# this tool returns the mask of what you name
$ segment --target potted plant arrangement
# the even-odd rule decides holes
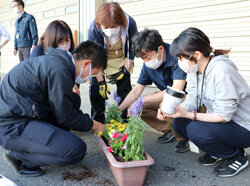
[[[143,147],[142,140],[143,135],[146,129],[144,121],[141,119],[142,105],[142,96],[134,103],[130,112],[130,116],[127,123],[124,123],[119,110],[118,106],[120,99],[115,91],[114,96],[115,103],[107,106],[106,114],[106,129],[103,133],[99,132],[98,137],[98,141],[103,153],[106,158],[110,168],[118,184],[121,186],[127,185],[132,186],[143,185],[149,165],[153,165],[154,161],[150,155],[145,152]]]

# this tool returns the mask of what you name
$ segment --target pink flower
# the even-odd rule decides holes
[[[124,150],[125,149],[125,145],[123,145],[120,149]]]
[[[122,135],[122,137],[119,141],[125,142],[127,138],[127,136],[126,135]]]
[[[115,144],[117,144],[117,141],[115,141]]]
[[[108,151],[109,152],[114,152],[112,147],[110,145]]]
[[[110,139],[110,143],[114,142],[112,141],[114,140]]]
[[[125,136],[124,134],[122,137],[123,140],[126,140],[127,138],[126,134]]]
[[[124,136],[128,136],[128,132],[125,132],[121,135]]]
[[[114,133],[113,138],[119,138],[119,133]]]
[[[125,140],[123,139],[119,139],[119,141],[125,142]]]

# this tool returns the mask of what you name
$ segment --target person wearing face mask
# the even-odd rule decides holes
[[[47,44],[46,48],[47,47],[59,48],[65,51],[69,51],[71,54],[74,48],[74,44],[73,35],[71,29],[68,25],[67,23],[62,20],[55,20],[51,22],[46,29],[45,34],[44,32],[40,38],[39,43],[32,51],[30,55],[30,58],[36,57],[42,55],[44,55],[45,49],[44,51],[45,46],[44,41],[45,39]]]
[[[72,58],[72,52],[74,48],[74,44],[72,32],[70,28],[67,23],[61,20],[53,20],[47,27],[45,31],[42,35],[39,41],[39,45],[36,46],[32,51],[30,55],[30,59],[35,57],[40,56],[45,54],[45,48],[49,47],[58,48],[64,51],[68,51],[67,52]],[[79,84],[75,84],[73,88],[74,96],[75,103],[76,102],[78,102],[80,107],[80,95]],[[64,129],[68,130],[68,129],[64,127]]]
[[[99,74],[95,77],[92,78],[91,83],[90,89],[91,111],[92,117],[100,122],[104,122],[105,118],[104,114],[105,112],[105,100],[107,100],[110,93],[109,89],[106,83],[106,78],[108,78],[112,84],[116,84],[117,88],[117,93],[121,100],[125,100],[124,99],[132,88],[131,83],[130,74],[132,73],[134,56],[131,50],[131,39],[137,31],[136,23],[133,18],[126,14],[119,5],[118,3],[111,2],[113,3],[103,3],[99,8],[97,12],[95,20],[91,23],[88,34],[88,40],[94,41],[100,44],[105,47],[108,53],[108,63],[106,71]],[[122,116],[125,120],[127,117],[127,110],[122,111]]]
[[[72,89],[75,83],[84,83],[94,75],[105,69],[107,65],[107,54],[105,49],[101,46],[91,41],[85,41],[77,46],[72,53],[72,56],[68,55],[68,51],[65,51],[59,48],[47,47],[44,55],[26,60],[16,66],[5,76],[0,85],[0,103],[1,107],[0,112],[0,144],[5,150],[3,156],[6,161],[12,166],[17,173],[24,176],[39,176],[45,173],[40,166],[63,166],[71,164],[75,164],[84,158],[86,151],[86,144],[82,139],[67,131],[62,129],[63,127],[82,132],[92,130],[96,133],[105,129],[105,125],[97,121],[91,119],[89,115],[83,113],[80,109],[80,104],[75,101]],[[45,39],[45,46],[47,46],[46,37]]]
[[[125,110],[127,108],[131,108],[133,102],[137,100],[142,93],[146,86],[154,83],[160,91],[155,93],[143,96],[143,106],[142,119],[149,125],[164,134],[157,139],[157,143],[165,143],[172,142],[175,137],[178,142],[175,148],[175,152],[185,152],[189,150],[189,146],[186,140],[177,135],[172,129],[171,125],[172,123],[172,119],[168,117],[166,121],[160,121],[157,117],[157,113],[159,106],[163,99],[167,85],[180,90],[183,90],[185,86],[186,73],[180,69],[178,65],[177,58],[169,54],[169,44],[163,42],[162,38],[158,31],[154,30],[145,29],[134,36],[132,42],[133,42],[132,47],[135,56],[140,57],[144,62],[139,78],[137,83],[124,100],[119,107],[121,111]]]
[[[30,54],[30,50],[36,46],[38,41],[38,34],[36,22],[35,18],[30,14],[26,13],[24,10],[24,2],[21,0],[14,0],[12,1],[12,5],[11,7],[14,13],[18,15],[18,17],[15,23],[15,29],[16,27],[14,42],[14,50],[13,52],[15,56],[18,54],[20,62],[29,58]]]
[[[215,50],[211,47],[209,38],[200,30],[196,28],[188,28],[181,33],[173,42],[170,47],[170,54],[178,57],[180,67],[188,73],[187,78],[187,96],[185,100],[179,107],[175,106],[177,112],[172,115],[166,115],[159,110],[158,115],[159,118],[168,117],[176,118],[173,122],[173,127],[176,132],[183,137],[191,141],[202,150],[206,153],[197,160],[201,165],[210,166],[219,162],[221,163],[212,170],[214,174],[221,177],[230,177],[235,175],[247,167],[248,164],[247,155],[244,149],[250,147],[250,90],[248,85],[239,72],[235,64],[226,56],[231,50]],[[202,105],[206,107],[207,113],[200,113],[199,111]]]

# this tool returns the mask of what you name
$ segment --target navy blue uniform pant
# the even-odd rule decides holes
[[[77,163],[83,159],[85,155],[86,151],[86,145],[83,140],[73,134],[69,132],[52,125],[46,122],[33,120],[33,121],[3,126],[0,126],[0,145],[4,148],[12,151],[15,157],[23,162],[25,166],[29,168],[33,168],[41,166],[50,165],[60,166]]]
[[[177,118],[173,120],[173,129],[181,136],[191,141],[203,151],[209,155],[225,159],[231,158],[237,155],[242,153],[241,149],[250,147],[250,131],[232,121],[227,123],[217,123],[197,121],[193,121],[189,119],[183,118]]]

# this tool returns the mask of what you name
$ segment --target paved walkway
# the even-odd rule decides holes
[[[155,164],[149,168],[145,184],[147,186],[165,186],[167,185],[172,186],[176,185],[181,186],[200,186],[198,185],[207,186],[250,186],[250,169],[249,167],[237,176],[230,178],[220,178],[213,175],[212,172],[213,167],[205,167],[201,166],[196,162],[199,155],[191,152],[180,154],[174,152],[174,148],[177,142],[175,141],[169,144],[158,144],[154,141],[160,134],[154,130],[148,127],[144,137],[144,144],[145,150],[155,159]],[[85,185],[83,186],[102,185],[108,186],[111,185],[117,185],[117,184],[100,150],[97,142],[93,135],[92,131],[85,133],[75,133],[78,135],[85,141],[88,147],[87,154],[84,160],[76,165],[61,167],[44,167],[46,173],[44,176],[33,178],[28,178],[17,175],[12,170],[0,156],[0,173],[11,179],[20,186],[72,186],[72,185],[76,186]],[[81,107],[84,112],[90,113],[90,107],[88,95],[88,86],[84,84],[81,88],[82,105]],[[144,92],[149,93],[156,91],[154,88],[149,88]],[[2,154],[3,150],[0,146],[0,155]],[[250,154],[250,149],[247,149],[248,154]],[[111,86],[111,90],[114,90],[114,86]],[[247,157],[250,161],[250,156]]]

